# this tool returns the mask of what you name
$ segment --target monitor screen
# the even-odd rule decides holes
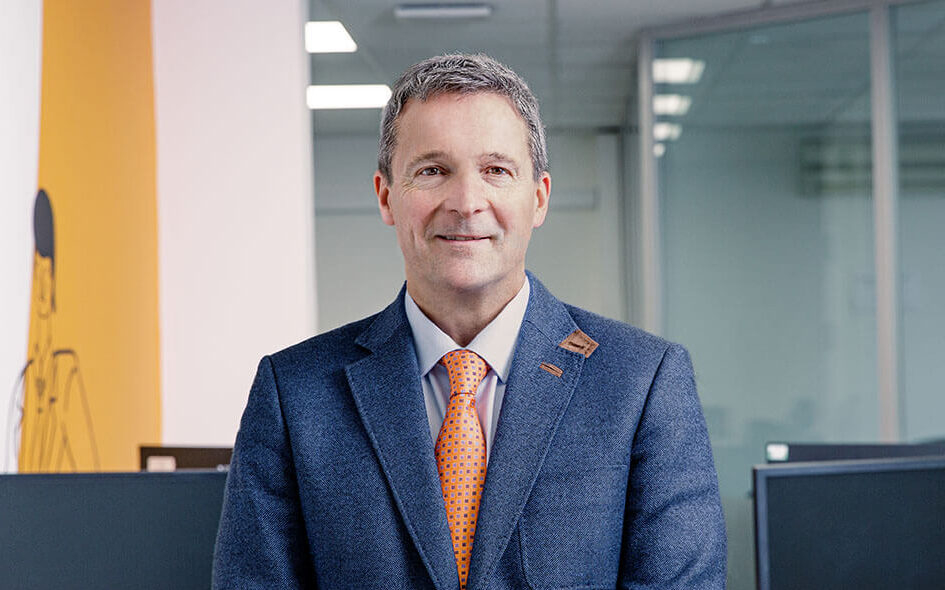
[[[778,590],[819,588],[868,590],[873,589],[908,588],[916,590],[945,588],[945,456],[922,458],[819,462],[755,466],[754,487],[758,585],[761,590]]]
[[[767,442],[765,448],[766,459],[768,463],[782,462],[796,462],[842,460],[891,458],[945,455],[945,441],[915,444],[884,444],[842,443],[838,444],[820,443]]]
[[[205,589],[210,587],[213,549],[220,516],[226,472],[155,473],[0,474],[0,587],[23,589],[152,588]]]
[[[173,446],[143,445],[139,448],[140,465],[141,469],[147,471],[171,471],[189,469],[213,469],[224,472],[228,469],[232,454],[232,447],[191,447]]]

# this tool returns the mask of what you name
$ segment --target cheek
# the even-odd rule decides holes
[[[535,219],[535,210],[527,203],[517,205],[513,208],[506,208],[499,210],[496,214],[499,222],[505,229],[507,233],[519,236],[525,236],[529,235],[534,225]]]
[[[414,234],[419,238],[426,237],[428,233],[432,232],[435,225],[435,220],[437,212],[436,208],[431,206],[420,195],[416,195],[416,198],[409,208],[404,208],[402,220],[406,230]]]
[[[429,226],[421,215],[421,212],[414,210],[401,210],[395,220],[395,228],[398,242],[401,248],[405,253],[409,251],[414,251],[422,247],[425,240],[426,233]]]
[[[413,249],[413,242],[412,233],[409,228],[398,220],[398,223],[395,224],[395,228],[397,241],[401,249],[405,254]]]

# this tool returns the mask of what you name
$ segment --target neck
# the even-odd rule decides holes
[[[466,346],[493,320],[516,295],[524,283],[519,283],[513,288],[501,290],[489,289],[478,291],[440,291],[428,295],[423,289],[415,289],[408,279],[407,291],[424,314],[446,334],[462,347]],[[523,273],[522,280],[526,279]]]

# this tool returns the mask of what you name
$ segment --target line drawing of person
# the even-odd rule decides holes
[[[24,472],[100,471],[100,460],[87,393],[80,368],[79,357],[74,349],[53,347],[53,331],[56,312],[55,241],[52,206],[46,191],[40,188],[34,202],[33,227],[34,239],[33,270],[27,360],[15,383],[11,399],[8,429],[8,450],[3,470],[10,471],[13,456],[18,458],[18,471]]]

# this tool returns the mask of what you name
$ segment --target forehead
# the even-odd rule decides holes
[[[455,152],[460,155],[480,150],[506,153],[518,157],[529,159],[528,128],[523,118],[507,97],[490,92],[466,94],[450,93],[436,95],[425,100],[411,99],[406,102],[397,120],[397,137],[394,158],[407,157],[410,152],[433,150]]]

